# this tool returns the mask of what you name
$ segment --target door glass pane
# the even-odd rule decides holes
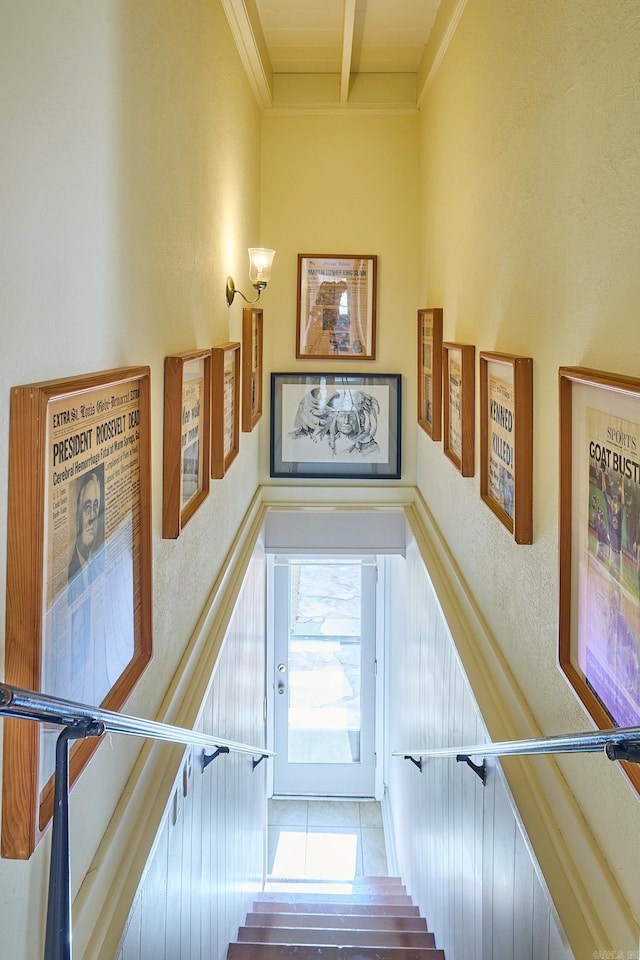
[[[288,762],[293,763],[360,763],[361,705],[361,567],[359,562],[324,563],[289,561],[288,740]]]

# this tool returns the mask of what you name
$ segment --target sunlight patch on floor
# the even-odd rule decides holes
[[[285,880],[349,883],[363,876],[387,876],[388,872],[380,802],[373,801],[358,801],[283,799],[270,799],[269,804],[268,856],[267,874],[271,881]]]
[[[300,831],[280,830],[271,873],[276,877],[312,878],[319,880],[351,880],[357,875],[357,860],[358,836],[356,832],[318,832],[308,833]]]

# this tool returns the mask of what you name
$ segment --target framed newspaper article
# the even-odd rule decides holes
[[[210,486],[211,414],[211,350],[202,350],[165,357],[163,468],[163,538],[175,540],[208,495]]]
[[[243,308],[242,348],[242,432],[251,432],[262,416],[262,382],[263,360],[263,310],[256,308]]]
[[[640,725],[640,380],[581,368],[560,368],[559,373],[560,407],[560,570],[559,665],[598,728]],[[623,764],[636,789],[640,789],[640,770],[634,764]]]
[[[332,255],[298,254],[298,281],[296,357],[307,359],[350,359],[369,360],[376,358],[377,255]]]
[[[12,388],[10,409],[7,590],[5,672],[6,682],[66,699],[118,711],[151,659],[150,368],[135,367]],[[60,728],[8,719],[4,723],[2,826],[2,856],[24,860],[30,856],[52,815],[55,745]],[[70,752],[70,784],[74,782],[99,742],[93,738],[76,741]]]
[[[442,342],[443,312],[441,308],[418,310],[418,423],[434,442],[441,439],[442,398]]]
[[[401,375],[305,374],[274,373],[271,378],[271,477],[317,478],[401,479]]]
[[[475,347],[471,345],[447,342],[443,346],[442,356],[443,398],[443,451],[463,477],[472,477],[474,473],[475,415]]]
[[[532,468],[533,446],[533,360],[529,358],[496,353],[480,352],[480,491],[482,499],[502,522],[519,544],[532,544]]]
[[[212,477],[218,479],[224,476],[239,452],[240,368],[240,343],[226,343],[212,349]]]

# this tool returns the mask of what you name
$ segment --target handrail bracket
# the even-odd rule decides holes
[[[218,746],[216,750],[212,754],[208,754],[203,749],[202,758],[202,770],[204,771],[208,765],[216,759],[219,755],[223,754],[227,754],[230,752],[230,748],[227,746]]]
[[[417,759],[410,755],[405,755],[403,759],[411,761],[422,773],[423,761],[421,757]]]
[[[208,765],[216,759],[220,754],[228,754],[231,749],[227,746],[219,746],[212,754],[208,754],[203,750],[202,757],[202,770],[204,771]],[[269,754],[261,754],[258,759],[252,758],[252,769],[254,770]]]
[[[640,741],[627,741],[623,742],[611,742],[606,744],[605,749],[606,756],[611,760],[620,760],[632,763],[640,763]]]
[[[487,768],[486,759],[483,759],[482,764],[477,764],[472,761],[468,755],[456,755],[456,762],[465,762],[476,774],[481,780],[484,786],[486,785],[487,773]]]

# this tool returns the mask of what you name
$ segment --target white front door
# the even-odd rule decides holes
[[[375,787],[376,568],[372,558],[277,558],[275,562],[274,587],[274,789],[275,796],[374,797]]]

